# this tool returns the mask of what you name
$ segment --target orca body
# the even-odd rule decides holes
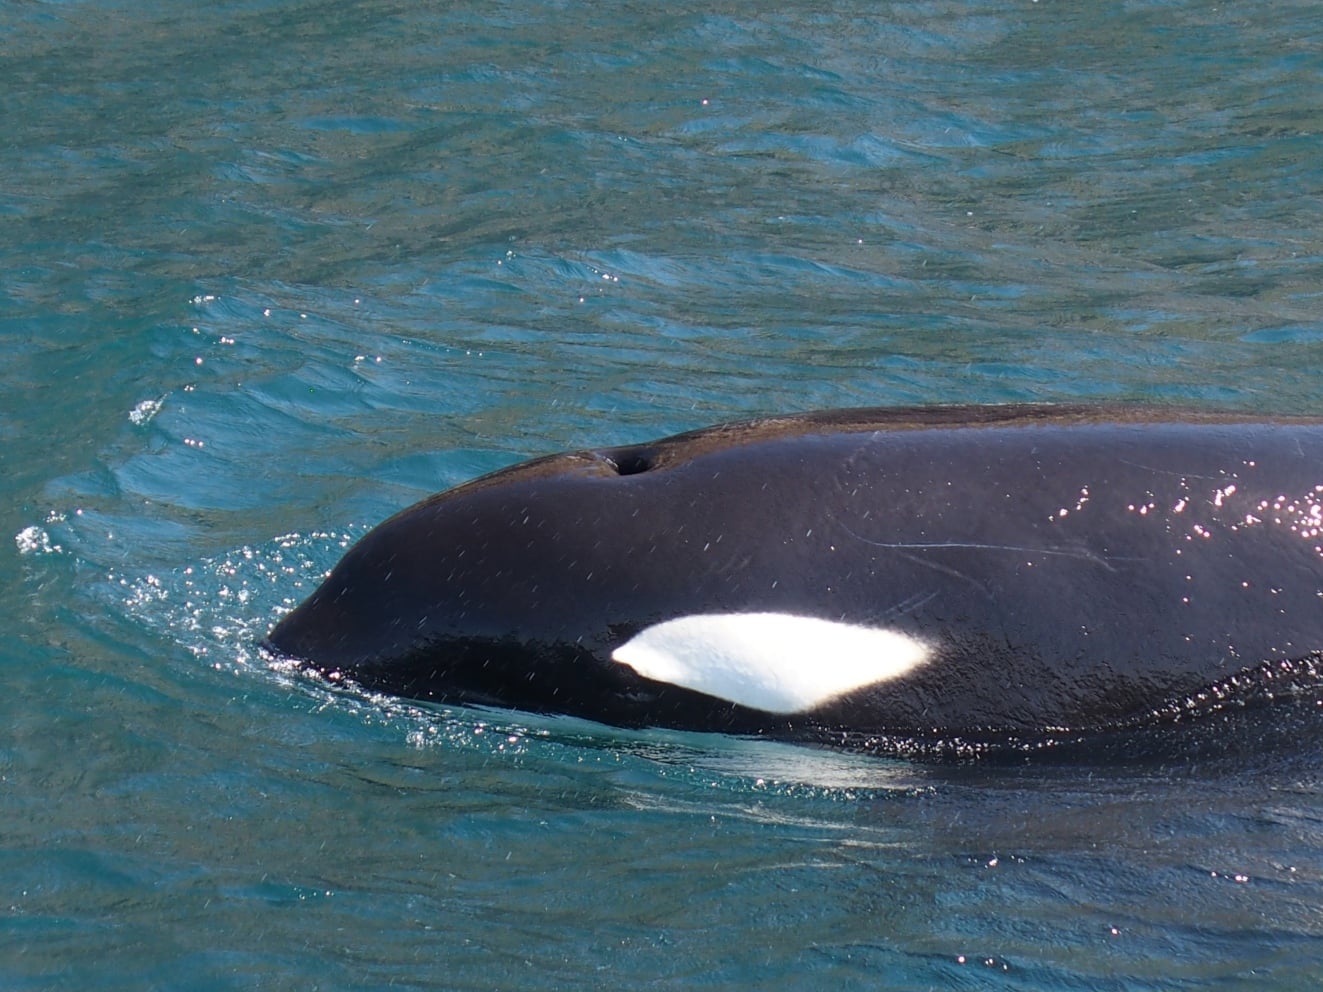
[[[899,741],[1021,742],[1161,723],[1229,704],[1318,688],[1323,647],[1323,422],[1084,407],[938,407],[827,412],[715,427],[641,445],[552,455],[499,471],[404,509],[361,538],[308,600],[277,623],[265,646],[326,673],[398,695],[569,714],[612,724],[762,734],[863,746]]]

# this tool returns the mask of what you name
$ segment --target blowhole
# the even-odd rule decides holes
[[[640,474],[649,471],[653,466],[654,451],[650,448],[640,448],[613,449],[605,455],[616,468],[618,475],[625,476]]]

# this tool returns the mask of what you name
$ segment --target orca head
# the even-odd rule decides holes
[[[756,527],[724,541],[721,526],[696,524],[690,502],[674,498],[667,484],[679,456],[666,447],[620,449],[555,456],[519,465],[425,500],[378,525],[349,550],[310,598],[284,617],[266,638],[266,648],[329,675],[340,675],[395,694],[571,713],[614,723],[733,727],[731,713],[747,716],[739,726],[758,728],[800,718],[861,690],[901,679],[936,656],[935,645],[902,631],[821,615],[811,593],[812,579],[782,566],[768,582],[758,556],[776,553]]]
[[[620,637],[607,619],[617,557],[608,518],[614,495],[602,488],[605,481],[647,471],[646,449],[560,454],[517,465],[423,500],[379,524],[352,546],[308,599],[283,617],[263,641],[267,650],[332,676],[344,676],[403,695],[466,698],[534,707],[540,693],[557,695],[547,673],[593,662],[610,678],[618,667],[609,661],[609,642]]]

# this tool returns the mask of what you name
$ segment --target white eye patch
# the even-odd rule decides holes
[[[809,711],[851,690],[897,678],[925,663],[930,653],[927,644],[894,631],[779,613],[687,615],[650,626],[613,651],[612,658],[647,679],[675,685],[747,707],[773,713],[786,714]]]

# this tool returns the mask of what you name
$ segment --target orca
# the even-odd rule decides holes
[[[1189,719],[1203,713],[1319,690],[1323,672],[1323,421],[1149,408],[1011,405],[827,411],[716,426],[642,444],[554,454],[495,472],[397,512],[355,543],[307,600],[279,620],[263,646],[333,678],[405,697],[571,715],[619,726],[727,732],[884,749],[899,742],[1025,745]]]

